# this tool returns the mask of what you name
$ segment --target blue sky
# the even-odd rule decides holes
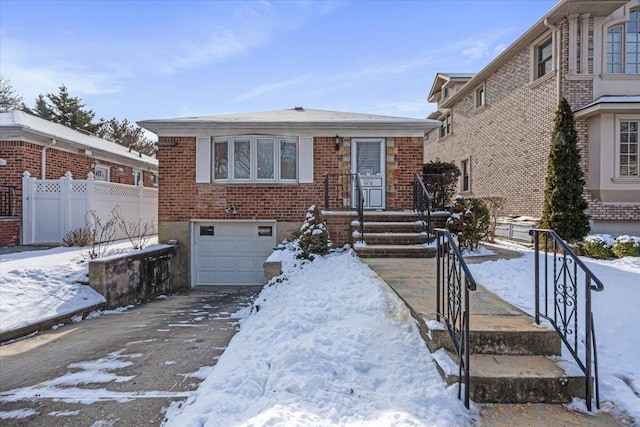
[[[423,118],[436,108],[425,100],[437,72],[477,72],[553,7],[556,1],[310,1],[196,2],[148,1],[32,1],[0,0],[0,72],[31,107],[37,94],[54,92],[64,83],[72,95],[80,97],[97,117],[135,120],[285,109],[299,107]]]

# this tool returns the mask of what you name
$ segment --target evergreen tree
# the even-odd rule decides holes
[[[141,128],[125,119],[119,122],[115,117],[107,121],[103,119],[99,123],[100,127],[96,134],[99,137],[122,145],[147,155],[151,155],[155,154],[156,150],[155,144],[144,136],[144,132]]]
[[[552,229],[566,241],[574,243],[582,240],[590,232],[589,217],[586,213],[588,205],[583,195],[585,180],[583,172],[580,166],[580,154],[577,142],[577,135],[574,116],[569,104],[564,97],[560,101],[555,117],[555,124],[548,161],[544,205],[539,227]]]
[[[93,123],[95,114],[92,110],[84,108],[85,106],[78,97],[71,97],[66,86],[62,84],[59,88],[58,94],[48,93],[46,97],[41,94],[37,97],[34,109],[30,109],[25,107],[25,111],[29,113],[50,121],[64,125],[76,130],[83,130],[93,134],[97,132],[101,127],[101,123]]]
[[[20,109],[22,102],[22,97],[16,93],[12,85],[10,80],[0,75],[0,111],[8,111],[13,110]]]

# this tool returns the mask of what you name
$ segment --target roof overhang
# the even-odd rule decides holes
[[[435,79],[431,89],[428,96],[428,102],[437,102],[436,95],[441,92],[442,88],[448,88],[452,87],[456,84],[465,83],[473,77],[474,73],[438,73]]]
[[[597,115],[606,114],[640,114],[640,96],[604,96],[589,104],[575,111],[574,116],[577,118],[589,118]]]

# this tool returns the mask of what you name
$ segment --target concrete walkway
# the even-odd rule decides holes
[[[373,270],[401,297],[416,316],[425,321],[436,319],[436,258],[418,259],[396,258],[370,258],[361,260]],[[479,404],[480,412],[480,426],[617,426],[623,425],[607,413],[585,414],[569,410],[562,405],[548,404]],[[471,318],[472,330],[502,330],[514,327],[540,331],[532,325],[531,317],[506,302],[479,284],[471,301]],[[518,252],[495,248],[490,248],[497,254],[490,256],[464,258],[469,263],[478,263],[490,260],[516,258],[522,256]]]

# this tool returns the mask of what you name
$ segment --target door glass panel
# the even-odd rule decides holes
[[[357,141],[357,150],[356,154],[357,158],[357,172],[362,175],[377,175],[381,174],[381,146],[380,142],[374,141]]]
[[[274,179],[274,147],[275,139],[266,139],[260,138],[256,140],[257,149],[257,179]]]
[[[236,139],[234,142],[234,179],[251,179],[251,164],[250,160],[251,156],[251,152],[250,147],[251,143],[249,139]]]

